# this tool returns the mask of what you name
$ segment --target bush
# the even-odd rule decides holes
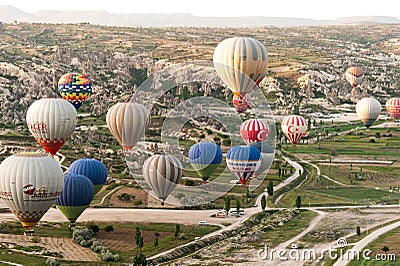
[[[104,229],[105,232],[110,232],[114,231],[114,227],[111,225],[107,225]]]
[[[194,186],[194,181],[190,179],[185,179],[184,181],[184,185],[187,186]]]
[[[76,226],[78,227],[74,227],[72,236],[75,241],[75,242],[79,243],[83,240],[89,240],[93,238],[93,232],[92,230],[87,228],[83,226]]]
[[[118,254],[114,254],[107,249],[106,250],[105,252],[104,250],[100,252],[100,256],[102,260],[103,261],[107,262],[108,261],[119,261],[119,256]]]
[[[183,240],[189,239],[188,238],[185,233],[181,233],[179,238]]]
[[[88,224],[87,228],[91,230],[95,233],[99,232],[99,228],[97,224]]]
[[[45,265],[53,266],[57,266],[61,264],[55,259],[53,258],[48,257],[50,258],[47,258],[45,262],[47,264]]]
[[[373,138],[368,141],[371,143],[375,143],[376,142],[374,138]]]
[[[143,203],[143,201],[141,199],[136,201],[135,200],[134,205],[139,206],[137,205],[142,205]]]

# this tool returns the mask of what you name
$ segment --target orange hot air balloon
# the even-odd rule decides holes
[[[386,109],[387,111],[394,121],[399,119],[400,117],[400,98],[390,98],[386,103]]]

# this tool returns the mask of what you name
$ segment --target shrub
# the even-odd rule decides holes
[[[50,257],[48,258],[47,258],[45,262],[47,264],[45,265],[53,266],[57,266],[61,264],[55,259]]]
[[[194,186],[194,181],[190,179],[185,179],[184,184],[186,186]]]
[[[109,232],[114,231],[114,227],[111,225],[107,225],[104,229],[105,232]]]
[[[144,202],[140,199],[136,201],[135,200],[134,205],[139,206],[137,205],[142,205],[143,203]]]
[[[99,228],[97,224],[88,224],[87,228],[91,230],[95,233],[99,232]]]

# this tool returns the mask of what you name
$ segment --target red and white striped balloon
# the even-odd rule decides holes
[[[250,119],[243,122],[240,127],[240,133],[243,140],[246,144],[249,144],[255,142],[262,142],[266,140],[268,136],[270,131],[268,125],[262,121],[258,119]]]
[[[400,98],[390,98],[386,103],[386,109],[389,114],[392,118],[394,120],[398,120],[400,117]]]
[[[292,144],[294,145],[300,141],[307,129],[307,124],[306,120],[302,117],[298,115],[289,115],[284,118],[281,124],[282,131]]]

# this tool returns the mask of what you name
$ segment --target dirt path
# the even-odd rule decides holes
[[[99,261],[99,255],[87,248],[82,247],[73,241],[73,239],[67,238],[40,237],[36,236],[13,235],[7,234],[0,234],[0,242],[5,243],[9,243],[16,244],[24,246],[42,246],[47,250],[51,252],[56,252],[62,254],[64,260],[79,261]]]

